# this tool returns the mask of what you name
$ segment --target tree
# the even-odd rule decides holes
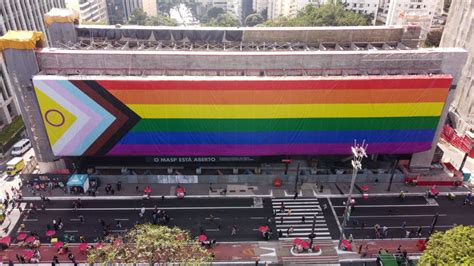
[[[222,8],[218,7],[211,7],[207,12],[207,17],[209,20],[217,17],[222,14],[225,14],[225,12]]]
[[[236,27],[240,26],[240,22],[232,15],[227,13],[223,14],[220,14],[216,17],[218,18],[212,18],[209,22],[205,24],[205,26],[216,27]]]
[[[440,43],[442,37],[443,31],[443,29],[438,29],[428,32],[427,37],[424,43],[426,47],[438,47]]]
[[[264,22],[264,18],[260,15],[256,13],[255,13],[247,16],[245,20],[245,25],[248,26],[254,26],[258,24],[260,24]]]
[[[178,25],[177,21],[173,19],[163,15],[158,14],[155,18],[155,16],[147,17],[145,24],[147,26],[176,26]]]
[[[277,18],[276,20],[264,22],[266,26],[361,26],[370,24],[370,17],[364,14],[361,14],[345,8],[344,4],[339,1],[331,1],[320,6],[308,5],[294,18],[289,19],[284,17]]]
[[[89,251],[87,259],[89,263],[104,263],[108,264],[115,263],[169,263],[173,262],[187,264],[199,264],[208,263],[212,261],[211,253],[206,249],[202,248],[196,240],[191,239],[189,233],[176,227],[172,228],[147,224],[143,225],[138,225],[134,228],[130,229],[122,238],[107,237],[108,244],[104,244],[101,248],[96,248]]]
[[[147,13],[142,10],[143,9],[137,8],[134,10],[133,10],[129,18],[128,24],[133,25],[145,25],[145,24],[147,17]]]
[[[445,232],[437,232],[432,234],[427,244],[427,246],[420,259],[419,265],[474,265],[474,226],[464,226],[457,226]]]

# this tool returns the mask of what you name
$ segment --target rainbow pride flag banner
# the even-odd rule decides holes
[[[370,146],[369,152],[379,154],[407,154],[430,150],[452,79],[450,75],[413,76],[396,76],[301,77],[126,77],[103,77],[91,76],[87,78],[48,76],[36,76],[33,81],[48,137],[54,154],[58,156],[104,155],[123,156],[254,156],[348,154],[354,140],[365,140]]]

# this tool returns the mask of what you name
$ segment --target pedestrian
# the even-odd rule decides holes
[[[232,225],[231,236],[235,236],[237,234],[237,230],[238,230],[236,225],[234,223],[233,227]]]
[[[388,227],[387,226],[383,226],[383,229],[382,230],[384,238],[387,238],[388,236]]]
[[[292,212],[292,210],[290,207],[288,210],[288,216],[291,216]]]
[[[115,193],[115,191],[112,187],[111,192],[111,194],[114,195]]]
[[[121,191],[121,187],[122,183],[119,181],[116,185],[117,191]]]
[[[365,226],[365,222],[363,220],[360,225],[362,231],[363,229],[364,231]]]
[[[298,196],[298,192],[296,191],[294,195],[293,200],[296,200]]]
[[[281,216],[280,219],[280,224],[283,224],[283,216]]]
[[[136,189],[136,193],[139,193],[139,186],[137,184]]]
[[[422,233],[422,226],[419,226],[417,232],[417,236],[420,237],[421,237]]]
[[[402,229],[405,230],[406,229],[406,225],[407,225],[406,221],[403,221],[402,224]]]
[[[59,260],[57,255],[54,255],[53,260],[54,263],[59,264]]]
[[[364,245],[360,244],[358,250],[358,254],[361,254],[363,246]]]
[[[211,214],[210,213],[209,219],[210,223],[213,223],[214,221],[214,216]]]
[[[102,219],[98,219],[99,222],[102,227],[105,227],[105,221]]]
[[[161,197],[161,202],[164,202],[165,198],[165,196],[163,194]]]
[[[143,217],[146,211],[146,208],[143,206],[140,211],[140,212],[142,215]]]
[[[8,263],[9,266],[14,266],[14,264],[12,260],[9,260]]]
[[[410,236],[410,231],[408,230],[404,231],[407,232],[405,234],[405,238],[409,238]]]
[[[304,225],[305,221],[305,216],[303,214],[302,218],[302,222]]]
[[[75,264],[76,262],[75,263],[75,258],[73,254],[71,253],[68,254],[68,259],[72,261],[71,262]]]
[[[279,238],[283,237],[283,233],[282,230],[278,230],[278,236]]]
[[[117,228],[121,229],[122,227],[121,222],[118,220],[116,224],[116,228]]]
[[[404,249],[402,255],[403,253],[403,257],[406,261],[407,257],[407,251],[408,250]]]
[[[280,207],[280,211],[282,214],[285,210],[285,207],[283,202],[282,201]]]
[[[401,202],[403,202],[405,198],[405,193],[402,189],[399,195],[399,198]]]
[[[287,236],[289,237],[292,232],[293,234],[294,229],[293,226],[289,226],[291,227],[287,229]]]
[[[85,220],[83,215],[79,215],[78,217],[81,224],[84,224]]]
[[[16,259],[17,257],[18,262],[22,262],[21,261],[19,254],[16,254]]]

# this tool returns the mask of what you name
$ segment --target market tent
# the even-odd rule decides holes
[[[74,174],[70,176],[68,181],[67,184],[68,189],[72,188],[73,187],[81,187],[84,191],[85,193],[89,188],[89,176],[86,174]]]

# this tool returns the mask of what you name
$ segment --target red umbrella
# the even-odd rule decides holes
[[[34,253],[32,250],[26,250],[23,254],[26,260],[27,259],[31,259],[33,257]]]
[[[206,241],[207,240],[207,236],[203,234],[201,234],[200,236],[199,234],[198,240],[201,241]]]
[[[300,245],[304,248],[309,248],[309,244],[310,245],[307,241],[302,241]]]
[[[57,232],[53,230],[49,230],[46,232],[46,236],[50,237],[55,235],[56,233]]]
[[[268,231],[269,230],[268,226],[260,226],[258,230],[263,233]]]
[[[293,242],[295,245],[300,245],[302,241],[303,242],[304,241],[299,238],[295,238]]]
[[[81,243],[79,247],[80,251],[86,251],[88,248],[88,244],[86,243]]]
[[[54,248],[60,249],[59,248],[63,247],[64,243],[60,241],[59,241],[54,244]]]
[[[24,240],[29,236],[25,233],[22,233],[18,234],[16,239],[19,241],[23,241]]]
[[[434,195],[439,194],[439,190],[436,188],[431,188],[431,193]]]
[[[144,193],[151,193],[152,191],[151,187],[148,186],[144,188]]]
[[[364,185],[360,186],[361,190],[365,192],[367,192],[369,188],[369,186],[367,185]]]
[[[9,236],[5,236],[1,238],[0,239],[0,243],[4,244],[8,246],[11,244],[11,237]]]
[[[30,243],[34,242],[36,239],[36,237],[32,236],[30,236],[26,238],[25,242]]]

